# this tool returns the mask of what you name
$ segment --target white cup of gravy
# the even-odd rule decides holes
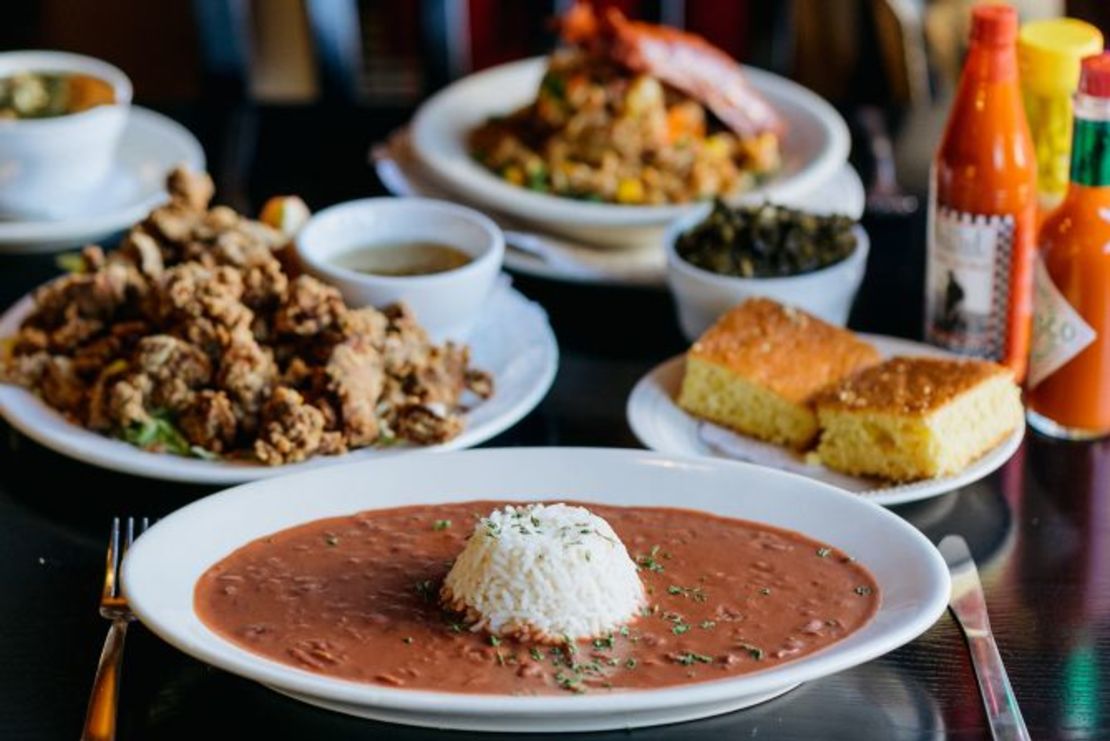
[[[505,241],[499,228],[489,218],[469,208],[433,199],[384,197],[351,201],[327,208],[314,215],[296,237],[296,250],[308,273],[338,287],[348,305],[380,307],[397,301],[407,304],[434,341],[463,340],[468,336],[493,288],[501,268]]]
[[[106,181],[113,165],[117,143],[125,127],[132,94],[131,82],[121,70],[101,60],[76,54],[48,51],[0,52],[0,218],[30,220],[58,220],[79,211],[91,195]]]

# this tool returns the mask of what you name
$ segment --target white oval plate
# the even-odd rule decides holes
[[[1019,447],[1024,436],[1024,423],[1018,426],[1007,438],[958,474],[903,484],[894,484],[875,479],[845,475],[818,464],[807,463],[802,457],[780,446],[757,440],[695,417],[679,407],[676,401],[684,373],[684,356],[676,356],[654,368],[635,385],[627,401],[626,416],[633,433],[646,448],[675,455],[708,456],[744,461],[790,471],[864,496],[868,501],[887,506],[902,504],[948,493],[986,477],[1010,459]],[[861,333],[861,337],[872,343],[884,357],[899,355],[921,355],[939,357],[958,357],[935,347],[899,338]]]
[[[147,213],[166,199],[164,187],[166,175],[179,163],[199,172],[205,170],[205,155],[199,142],[185,127],[161,114],[132,105],[118,146],[114,168],[108,180],[89,201],[81,212],[63,220],[49,221],[0,221],[0,254],[24,254],[50,252],[98,241],[126,228],[145,217]]]
[[[498,286],[468,340],[474,365],[494,374],[495,396],[474,406],[466,415],[464,432],[444,444],[424,447],[400,445],[388,448],[363,448],[338,456],[318,457],[302,463],[279,466],[189,458],[170,454],[149,452],[119,440],[104,436],[72,423],[33,394],[21,388],[0,383],[0,412],[13,427],[42,445],[82,462],[131,474],[158,479],[208,484],[239,483],[354,460],[403,456],[421,452],[461,449],[486,441],[513,425],[539,404],[553,382],[558,367],[558,346],[543,309],[506,285]],[[25,296],[0,319],[0,338],[12,335],[32,307],[31,299]]]
[[[728,712],[760,702],[808,681],[869,661],[915,638],[935,623],[947,606],[950,576],[937,550],[919,531],[895,515],[827,485],[775,470],[720,460],[675,458],[645,451],[560,448],[514,448],[395,458],[331,467],[246,485],[192,503],[159,522],[133,545],[123,565],[122,586],[132,608],[146,626],[175,647],[203,661],[318,705],[369,718],[430,727],[509,732],[604,730],[676,722]],[[194,613],[193,589],[202,572],[231,552],[257,538],[310,521],[376,508],[477,499],[571,499],[617,505],[681,506],[795,530],[848,552],[872,572],[882,591],[881,609],[867,626],[819,652],[753,674],[664,689],[601,694],[533,697],[459,694],[394,688],[327,677],[260,657],[216,635]]]
[[[538,57],[497,66],[457,81],[427,100],[416,113],[412,129],[414,151],[435,178],[471,201],[561,233],[607,245],[626,246],[656,241],[661,227],[686,212],[690,205],[636,206],[594,203],[530,191],[510,184],[485,169],[471,157],[467,145],[468,134],[492,115],[505,114],[534,101],[548,58]],[[783,169],[759,188],[743,195],[742,200],[762,201],[766,199],[789,201],[803,196],[834,176],[847,160],[851,140],[845,122],[828,102],[795,82],[762,70],[744,67],[749,81],[781,114],[789,127],[782,143]]]

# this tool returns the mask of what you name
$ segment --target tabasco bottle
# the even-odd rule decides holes
[[[1028,397],[1030,423],[1042,432],[1060,437],[1087,438],[1110,435],[1110,53],[1083,59],[1079,89],[1074,102],[1074,123],[1069,186],[1063,202],[1043,223],[1039,240],[1040,249],[1035,272],[1035,314]]]
[[[926,293],[926,337],[930,342],[956,352],[990,359],[1010,367],[1018,381],[1024,379],[1029,349],[1032,302],[1032,273],[1037,219],[1036,160],[1019,90],[1016,53],[1017,15],[1011,6],[984,5],[973,8],[970,46],[948,122],[933,165],[930,188]]]

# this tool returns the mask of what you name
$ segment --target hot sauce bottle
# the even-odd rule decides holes
[[[1059,437],[1092,438],[1110,434],[1110,53],[1083,60],[1079,89],[1074,102],[1075,115],[1069,184],[1064,201],[1045,221],[1040,233],[1040,251],[1035,269],[1035,314],[1028,397],[1030,423],[1042,432]]]
[[[931,179],[926,287],[926,337],[932,343],[958,353],[991,359],[1009,367],[1019,382],[1024,378],[1029,348],[1032,307],[1032,273],[1037,219],[1036,159],[1023,109],[1016,58],[1017,13],[1007,5],[984,5],[973,8],[970,46],[952,109],[933,166]]]

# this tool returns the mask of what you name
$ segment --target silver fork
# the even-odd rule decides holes
[[[123,528],[123,542],[121,547],[121,520],[117,517],[113,519],[106,558],[105,575],[99,610],[102,617],[112,622],[104,643],[92,689],[81,739],[85,741],[110,741],[116,738],[117,710],[124,643],[128,625],[134,618],[126,600],[119,590],[119,569],[124,555],[137,536],[142,534],[149,526],[149,519],[144,517],[138,523],[138,531],[136,535],[136,519],[128,517]]]

